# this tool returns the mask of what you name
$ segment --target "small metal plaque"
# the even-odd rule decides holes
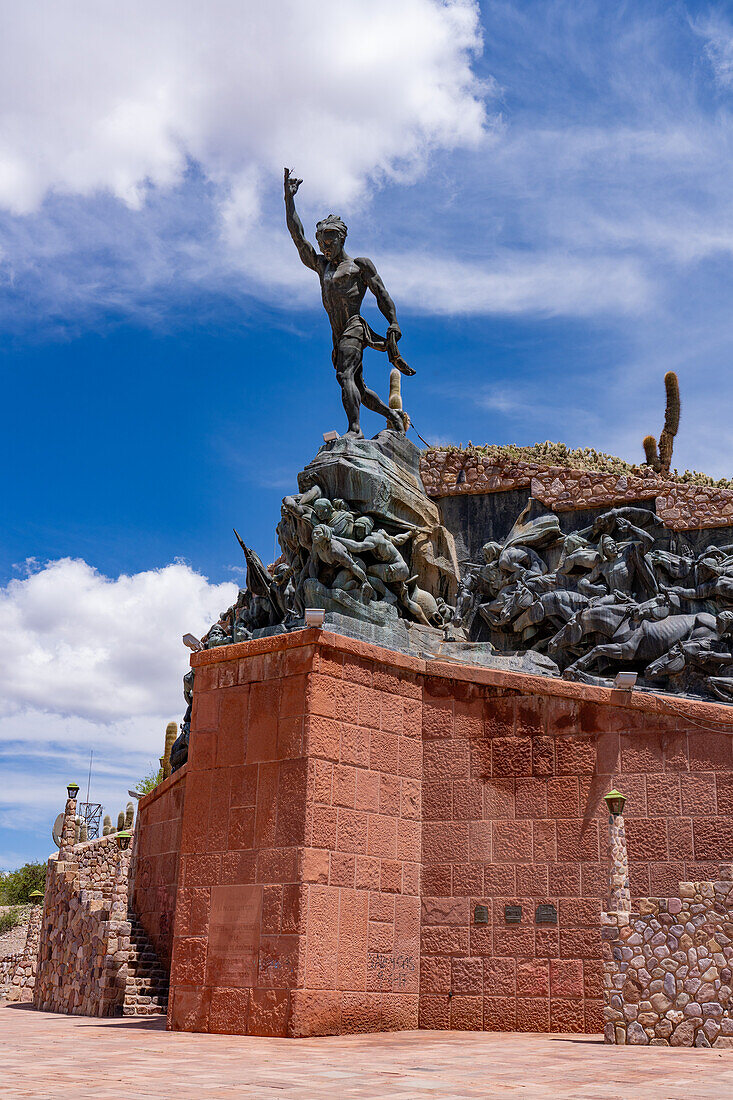
[[[536,923],[557,924],[557,911],[555,906],[551,904],[542,904],[537,906],[535,917]]]
[[[489,911],[487,906],[481,905],[476,905],[474,909],[474,924],[489,924]]]
[[[520,923],[522,916],[522,907],[519,905],[506,905],[504,908],[504,912],[505,922],[510,923]]]

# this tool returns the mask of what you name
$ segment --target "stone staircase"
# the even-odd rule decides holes
[[[127,978],[122,1012],[123,1016],[138,1016],[167,1013],[169,984],[169,976],[164,969],[148,939],[143,926],[133,913],[127,913],[131,928]]]

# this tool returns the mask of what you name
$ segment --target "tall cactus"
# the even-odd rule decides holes
[[[112,831],[112,822],[110,814],[105,814],[103,820],[103,836],[109,835]]]
[[[127,803],[124,819],[124,827],[127,831],[132,828],[134,819],[134,807],[131,801]]]
[[[673,450],[673,442],[679,427],[680,414],[681,408],[678,379],[675,373],[671,371],[665,374],[666,405],[664,426],[660,435],[658,451],[656,438],[651,435],[646,436],[643,441],[646,461],[656,472],[668,474],[670,470]]]
[[[124,830],[125,826],[125,813],[121,810],[118,815],[117,824],[117,831],[119,832]]]
[[[171,721],[166,726],[164,750],[164,754],[160,759],[160,763],[163,779],[168,778],[171,774],[171,766],[170,759],[172,747],[178,735],[178,727],[176,721]]]

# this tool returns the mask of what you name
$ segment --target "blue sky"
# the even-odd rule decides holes
[[[7,805],[0,807],[0,868],[50,851],[47,834],[69,777],[81,779],[91,746],[98,761],[94,791],[116,813],[128,788],[159,754],[165,722],[181,716],[182,631],[200,631],[231,598],[242,573],[232,525],[269,561],[280,502],[329,429],[345,424],[316,279],[301,266],[283,225],[282,164],[305,178],[297,202],[307,229],[332,209],[349,224],[348,250],[373,257],[398,307],[404,355],[419,373],[402,387],[406,405],[421,435],[432,442],[532,442],[551,438],[642,459],[641,438],[662,428],[664,371],[677,370],[684,404],[675,464],[731,476],[733,204],[733,9],[721,4],[472,3],[467,0],[305,0],[178,2],[56,5],[43,1],[11,11],[0,53],[0,356],[3,374],[0,572],[0,755]],[[366,376],[386,393],[385,358],[368,351]]]

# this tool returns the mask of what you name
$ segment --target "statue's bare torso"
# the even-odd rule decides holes
[[[369,260],[362,258],[353,259],[345,256],[337,265],[327,261],[319,255],[318,272],[321,284],[322,302],[330,320],[335,343],[339,340],[351,318],[359,315],[368,286],[367,273],[370,268],[374,271],[374,266]]]

